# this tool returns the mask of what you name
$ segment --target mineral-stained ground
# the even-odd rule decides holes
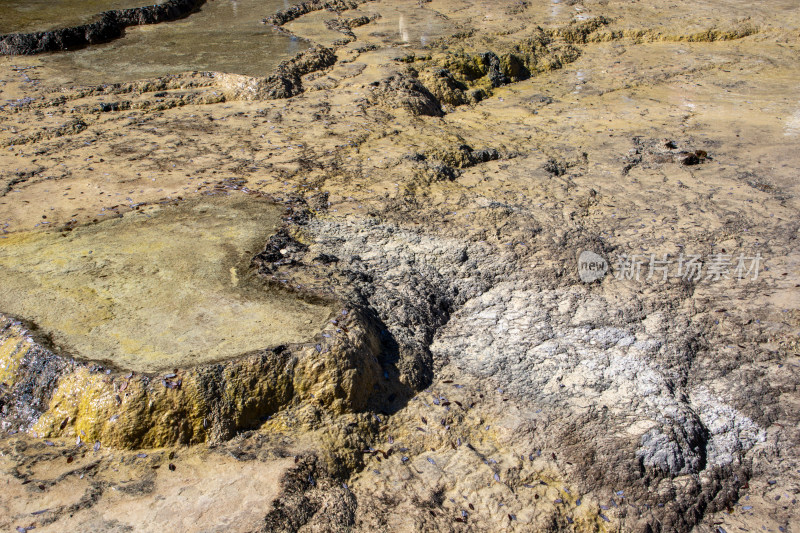
[[[210,71],[100,85],[62,85],[57,54],[0,56],[0,529],[7,531],[595,531],[678,532],[797,531],[800,520],[800,201],[800,11],[796,1],[440,0],[315,0],[263,15],[265,26],[303,41],[301,53],[258,78]]]

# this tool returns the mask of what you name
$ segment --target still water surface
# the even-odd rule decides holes
[[[279,32],[260,22],[263,18],[290,5],[286,0],[208,0],[197,12],[186,18],[171,22],[127,28],[124,37],[111,42],[74,51],[49,54],[39,56],[47,73],[46,84],[92,84],[120,82],[166,75],[186,71],[220,71],[256,76],[268,75],[282,60],[288,59],[309,46],[307,42]],[[131,0],[64,0],[47,2],[38,0],[34,3],[73,7],[65,9],[76,17],[79,11],[85,14],[96,8],[101,11],[118,7],[132,7]],[[4,12],[6,5],[25,3],[18,0],[0,0]],[[67,20],[55,6],[51,15],[54,19]],[[91,9],[82,7],[77,9],[78,4],[93,5]]]

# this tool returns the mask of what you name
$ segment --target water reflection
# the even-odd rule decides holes
[[[785,124],[785,129],[784,136],[796,136],[800,135],[800,107],[793,113],[795,114],[789,116]]]
[[[405,16],[400,15],[399,20],[399,32],[400,38],[404,43],[408,43],[410,39],[409,37],[409,33],[408,29],[406,25]]]
[[[576,80],[575,81],[576,84],[574,89],[573,94],[579,93],[583,89],[583,85],[587,82],[587,72],[583,70],[577,70],[575,76]]]
[[[560,15],[562,11],[563,7],[561,0],[551,0],[551,6],[550,15],[551,19],[557,19]]]

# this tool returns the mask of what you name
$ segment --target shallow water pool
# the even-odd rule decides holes
[[[213,71],[234,73],[252,76],[267,76],[282,61],[309,47],[308,43],[261,23],[262,19],[286,6],[286,2],[279,0],[208,0],[197,12],[184,19],[157,24],[129,27],[122,38],[106,43],[74,51],[46,54],[38,57],[46,74],[41,80],[45,85],[87,85],[122,82],[155,77],[187,71]]]

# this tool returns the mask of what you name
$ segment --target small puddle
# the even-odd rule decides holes
[[[409,44],[425,46],[437,39],[456,31],[457,25],[452,21],[429,9],[421,9],[402,4],[384,4],[381,8],[381,16],[359,31],[366,31],[373,38],[381,38],[384,43],[391,45]],[[366,3],[360,9],[365,13],[371,13],[370,4]]]
[[[290,58],[309,47],[307,42],[281,32],[260,23],[263,18],[285,7],[283,0],[208,0],[197,12],[184,19],[157,24],[127,27],[124,37],[104,44],[91,46],[83,49],[37,56],[43,66],[41,81],[47,85],[88,85],[123,82],[189,71],[214,71],[266,77],[282,61]]]
[[[59,346],[75,356],[142,372],[151,372],[212,362],[281,344],[310,341],[324,325],[332,309],[323,304],[313,304],[269,287],[249,269],[250,261],[279,226],[282,208],[266,201],[243,197],[209,197],[176,205],[152,207],[92,225],[81,226],[68,233],[32,231],[12,234],[0,242],[0,311],[33,322]]]

